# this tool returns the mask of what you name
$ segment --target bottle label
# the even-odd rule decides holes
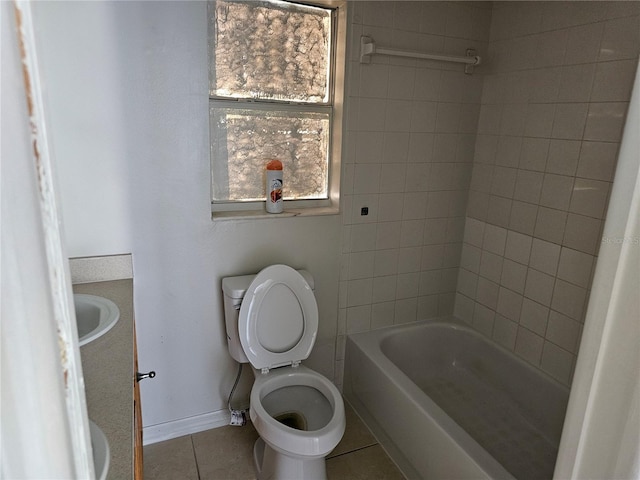
[[[283,196],[282,187],[283,189],[282,171],[275,170],[271,171],[267,170],[267,180],[266,191],[267,195],[266,200],[266,210],[270,213],[281,213],[283,210],[283,201],[282,194]]]

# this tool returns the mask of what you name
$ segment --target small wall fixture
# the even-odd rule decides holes
[[[466,56],[459,56],[435,54],[411,51],[407,51],[377,46],[372,38],[368,36],[361,36],[360,47],[360,63],[370,63],[370,57],[375,54],[382,55],[395,56],[420,59],[459,63],[465,64],[465,74],[473,74],[473,68],[481,63],[481,58],[474,49],[466,49]]]

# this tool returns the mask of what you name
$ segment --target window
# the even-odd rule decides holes
[[[211,141],[212,211],[260,210],[265,197],[264,170],[269,159],[277,158],[283,162],[285,209],[304,207],[337,207],[341,132],[342,128],[342,86],[344,75],[344,20],[339,18],[342,7],[332,8],[280,1],[217,0],[209,3],[209,100]]]

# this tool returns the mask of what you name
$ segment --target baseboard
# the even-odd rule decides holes
[[[230,412],[226,409],[216,411],[159,424],[148,426],[143,428],[143,444],[147,445],[175,438],[182,436],[228,425],[230,421]]]

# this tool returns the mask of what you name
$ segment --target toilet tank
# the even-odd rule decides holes
[[[245,294],[256,275],[246,275],[222,278],[222,286],[224,301],[224,310],[227,341],[230,354],[234,359],[240,363],[250,363],[244,352],[239,337],[238,323],[240,307]],[[297,270],[304,278],[312,290],[314,290],[314,281],[312,275],[308,272],[304,270]]]

